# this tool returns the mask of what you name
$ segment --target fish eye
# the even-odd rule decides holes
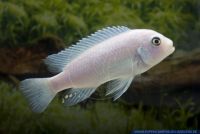
[[[159,46],[161,43],[161,41],[159,37],[153,37],[152,40],[152,44],[156,46]]]

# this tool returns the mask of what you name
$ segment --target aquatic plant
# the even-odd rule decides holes
[[[114,103],[110,102],[109,100],[105,101],[99,101],[95,103],[89,103],[85,106],[78,105],[71,107],[65,107],[58,103],[59,99],[55,99],[48,109],[42,114],[38,114],[32,113],[28,106],[26,102],[18,90],[18,89],[4,82],[0,82],[0,133],[4,134],[19,133],[44,133],[68,133],[73,134],[80,133],[84,134],[101,133],[114,133],[118,134],[130,133],[131,130],[136,129],[196,129],[198,125],[195,118],[191,120],[191,117],[194,117],[194,113],[181,104],[180,108],[169,108],[165,107],[159,108],[154,107],[146,108],[141,103],[138,107],[134,106],[128,108],[119,101]],[[190,125],[187,124],[190,119]],[[188,104],[192,103],[189,100]]]
[[[197,0],[183,0],[179,1],[175,0],[164,1],[154,0],[140,0],[136,1],[128,0],[123,1],[119,0],[104,1],[90,0],[86,2],[81,0],[74,1],[58,0],[49,0],[37,1],[31,0],[27,1],[23,0],[4,0],[0,2],[0,46],[19,46],[23,44],[26,45],[35,40],[49,34],[56,35],[65,41],[67,45],[75,42],[82,37],[88,35],[88,34],[106,26],[117,25],[125,25],[134,28],[151,28],[164,34],[171,38],[175,41],[175,45],[179,45],[180,48],[192,48],[195,46],[200,44],[192,42],[190,42],[191,38],[196,41],[200,35],[198,31],[199,27],[199,12],[200,2]]]

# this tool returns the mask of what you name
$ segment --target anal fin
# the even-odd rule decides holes
[[[97,88],[72,88],[74,89],[69,89],[64,92],[63,96],[62,101],[64,104],[64,105],[69,106],[75,105],[76,104],[82,101],[83,101],[91,96],[93,92],[94,93],[96,89]]]

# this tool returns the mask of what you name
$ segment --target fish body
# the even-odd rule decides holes
[[[70,89],[72,86],[73,88],[94,87],[96,87],[104,83],[113,79],[115,79],[123,77],[131,77],[137,72],[133,72],[132,67],[133,69],[133,63],[134,53],[136,46],[132,45],[131,44],[132,40],[128,37],[131,32],[120,35],[119,35],[115,37],[98,44],[93,47],[85,52],[75,59],[65,67],[62,73],[54,77],[62,77],[62,75],[64,80],[65,78],[65,89],[68,85]],[[56,83],[56,78],[52,77],[52,82]],[[124,38],[123,39],[122,42],[120,38]],[[62,88],[58,89],[56,90],[62,90]],[[134,47],[131,50],[130,47]],[[59,81],[57,81],[59,83],[60,79]]]
[[[108,81],[107,95],[111,95],[115,100],[118,98],[127,90],[135,76],[144,72],[160,62],[174,51],[173,42],[169,39],[161,34],[152,30],[146,29],[132,29],[122,26],[103,29],[88,37],[83,39],[76,44],[65,50],[59,53],[48,56],[45,61],[49,68],[49,70],[58,74],[50,78],[42,78],[28,79],[21,82],[21,89],[28,100],[34,112],[43,112],[47,106],[56,94],[61,91],[65,90],[63,101],[64,105],[74,105],[88,98],[98,87]]]

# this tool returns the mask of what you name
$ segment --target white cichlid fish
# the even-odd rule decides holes
[[[172,40],[155,31],[147,29],[134,29],[132,30],[123,26],[119,26],[115,27],[109,27],[98,31],[90,36],[84,38],[74,45],[56,54],[51,55],[46,58],[45,62],[48,66],[50,71],[58,74],[49,78],[39,78],[27,79],[21,82],[20,89],[28,100],[33,111],[36,112],[43,112],[57,93],[61,91],[66,90],[64,93],[63,102],[67,106],[76,104],[90,97],[93,92],[101,85],[106,82],[108,82],[107,92],[106,95],[111,95],[116,100],[128,89],[135,76],[144,72],[160,62],[169,55],[175,51]]]

